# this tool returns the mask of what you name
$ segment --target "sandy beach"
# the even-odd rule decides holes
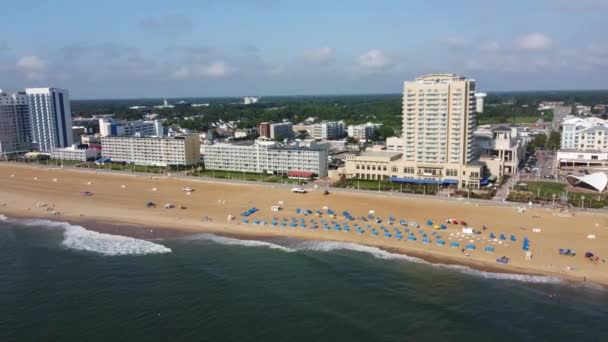
[[[513,273],[548,275],[572,280],[593,282],[608,286],[608,265],[604,260],[608,255],[608,215],[589,213],[561,214],[550,209],[534,208],[520,213],[515,207],[485,206],[473,203],[427,199],[384,196],[373,193],[334,193],[326,195],[314,190],[306,194],[296,194],[289,192],[288,188],[263,184],[231,184],[196,179],[188,180],[154,176],[140,176],[3,164],[0,168],[0,213],[10,217],[32,217],[83,224],[90,229],[141,238],[154,238],[201,232],[244,237],[277,236],[305,239],[353,242],[422,258],[434,262],[468,265],[474,268]],[[338,213],[335,221],[341,225],[347,221],[340,213],[346,210],[356,217],[367,216],[371,209],[384,221],[380,224],[358,220],[349,222],[351,232],[324,230],[321,224],[318,229],[285,227],[244,223],[240,214],[253,207],[260,208],[248,219],[271,222],[275,216],[280,223],[284,218],[309,219],[332,221],[325,213],[321,216],[296,214],[296,208],[315,211],[327,207]],[[417,222],[433,241],[424,245],[421,240],[410,241],[384,237],[379,227],[383,225],[391,231],[393,226],[403,229],[398,222],[403,219]],[[426,225],[427,220],[432,220],[434,224],[443,224],[447,218],[457,219],[482,232],[478,235],[461,235],[463,225],[446,224],[448,230],[436,230]],[[354,225],[355,221],[364,226],[369,223],[381,232],[376,237],[365,227],[365,234],[358,234]],[[531,260],[527,260],[521,244],[524,236],[530,240]],[[576,256],[558,255],[560,247],[575,250]],[[600,258],[596,263],[586,259],[584,253],[589,251]],[[447,244],[439,247],[432,234],[434,230]],[[495,262],[501,256],[509,257],[509,263],[505,265]],[[477,245],[475,250],[462,250],[469,242]],[[391,214],[396,218],[395,224],[389,225],[386,221]],[[271,206],[280,204],[283,210],[279,212],[272,211]],[[148,201],[156,202],[157,208],[145,208]],[[448,247],[453,240],[461,243],[459,248]],[[491,253],[483,250],[487,246],[493,246],[496,250]],[[196,190],[188,194],[182,189],[188,186]],[[164,209],[166,203],[175,204],[176,208]],[[503,241],[497,238],[503,233],[508,238]],[[91,196],[82,196],[85,191],[92,192]],[[496,234],[496,241],[490,238],[490,233]],[[518,239],[514,242],[510,241],[511,234]],[[228,215],[234,216],[234,220],[227,220]],[[587,238],[592,234],[596,239]]]

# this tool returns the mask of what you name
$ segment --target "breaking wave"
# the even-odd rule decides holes
[[[155,254],[172,253],[171,249],[159,244],[144,240],[124,236],[101,233],[89,230],[81,226],[63,222],[40,219],[28,219],[18,220],[8,219],[5,215],[0,215],[0,220],[7,222],[28,226],[44,227],[54,229],[62,229],[64,238],[61,245],[67,248],[110,256],[138,255]]]
[[[437,264],[428,262],[419,258],[408,256],[403,254],[393,253],[386,251],[376,247],[361,245],[356,243],[346,242],[322,241],[309,241],[298,244],[296,250],[309,250],[326,252],[330,252],[336,250],[346,250],[370,254],[375,257],[381,259],[386,259],[401,260],[443,268],[457,271],[464,274],[480,277],[485,279],[506,280],[534,283],[556,284],[564,282],[560,279],[556,277],[518,274],[490,272],[473,269],[469,267],[460,265],[442,264]]]
[[[229,245],[236,245],[248,247],[264,247],[272,249],[280,250],[286,252],[295,252],[295,250],[280,245],[262,241],[254,240],[243,240],[239,239],[220,236],[212,234],[208,234],[199,234],[190,236],[183,238],[186,240],[205,240],[220,244]]]

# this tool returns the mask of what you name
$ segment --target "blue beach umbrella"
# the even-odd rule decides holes
[[[473,244],[468,244],[467,246],[466,244],[466,249],[471,250],[475,250],[476,248],[477,247]]]
[[[450,243],[450,247],[451,247],[455,248],[460,246],[460,243],[456,241],[454,241]]]

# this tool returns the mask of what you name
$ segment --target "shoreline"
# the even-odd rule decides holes
[[[106,221],[73,218],[66,221],[50,218],[46,216],[29,215],[17,216],[0,213],[13,220],[23,220],[36,219],[67,223],[84,227],[85,229],[100,233],[123,236],[151,241],[182,238],[199,234],[209,234],[246,241],[281,237],[304,241],[333,242],[350,242],[341,240],[321,239],[310,237],[291,237],[283,235],[277,235],[260,232],[219,232],[215,229],[203,230],[198,230],[162,227],[158,226],[142,226],[124,222],[105,220]],[[466,257],[447,257],[427,252],[410,250],[399,248],[386,248],[381,245],[354,243],[362,246],[378,248],[383,251],[408,257],[419,259],[431,266],[463,266],[475,271],[495,274],[529,276],[534,277],[550,277],[562,281],[577,283],[585,282],[579,277],[569,276],[557,273],[547,272],[536,272],[523,268],[508,268],[477,261]],[[608,284],[588,282],[602,287],[608,289]]]
[[[586,281],[608,286],[608,268],[604,261],[594,265],[581,256],[587,250],[592,250],[602,258],[608,254],[608,216],[597,213],[584,213],[563,217],[541,208],[530,209],[518,214],[512,206],[485,206],[463,201],[427,198],[423,202],[418,199],[379,193],[364,193],[334,192],[326,197],[316,190],[304,195],[290,193],[288,188],[266,184],[239,184],[202,179],[189,179],[111,173],[94,173],[86,170],[0,165],[0,203],[5,205],[0,211],[10,217],[37,218],[74,223],[99,232],[145,239],[168,238],[200,233],[207,233],[242,239],[283,237],[303,240],[349,242],[382,249],[387,252],[406,255],[434,264],[466,266],[479,271],[537,276],[549,276],[572,281]],[[273,216],[305,218],[294,214],[296,208],[311,208],[330,207],[339,213],[346,209],[357,217],[371,209],[384,218],[393,213],[398,221],[402,217],[424,224],[428,218],[440,224],[447,217],[465,219],[473,227],[499,227],[492,232],[531,238],[534,260],[524,260],[520,242],[499,244],[492,242],[496,249],[495,253],[485,253],[482,246],[491,244],[485,235],[460,238],[463,247],[469,239],[476,239],[477,250],[464,252],[450,247],[374,237],[368,232],[364,234],[304,229],[283,228],[240,223],[240,213],[254,206],[261,208],[254,218],[270,222]],[[187,206],[187,210],[173,209],[146,209],[144,205],[150,199],[161,205],[168,202]],[[563,247],[577,248],[578,257],[557,256],[556,249]],[[441,234],[445,237],[459,234],[461,226],[449,226]],[[283,202],[284,210],[278,213],[269,211],[270,206]],[[495,259],[503,255],[511,259],[508,265],[496,264]],[[185,186],[192,186],[197,189],[189,197],[180,189]],[[95,194],[85,198],[79,194],[88,189]],[[584,239],[590,231],[598,236],[596,240]],[[48,211],[51,206],[62,214],[52,216]],[[201,216],[209,216],[213,221],[201,222]],[[530,231],[536,227],[542,228],[542,233],[537,234]],[[227,215],[235,216],[235,220],[225,221]],[[305,219],[322,219],[310,215]],[[429,233],[434,229],[422,226]],[[335,221],[343,222],[345,218],[339,217]]]

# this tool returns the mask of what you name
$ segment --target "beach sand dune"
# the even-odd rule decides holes
[[[608,284],[608,264],[602,260],[608,257],[608,215],[585,213],[570,215],[557,215],[550,209],[533,209],[520,213],[513,207],[486,206],[473,203],[439,200],[431,197],[427,199],[398,197],[387,194],[335,192],[324,196],[321,190],[302,194],[291,193],[287,187],[262,184],[232,184],[220,182],[100,173],[88,171],[34,167],[5,164],[0,166],[0,213],[15,216],[42,217],[73,222],[83,221],[114,224],[111,232],[128,235],[132,229],[139,236],[146,234],[140,227],[156,227],[150,230],[151,237],[161,228],[190,232],[205,232],[230,235],[265,236],[283,236],[304,239],[345,241],[374,246],[437,261],[470,265],[477,268],[489,268],[509,272],[555,275],[566,278]],[[399,220],[416,221],[429,235],[434,229],[425,225],[428,219],[440,225],[448,218],[462,220],[475,229],[488,228],[481,235],[457,236],[463,230],[461,225],[447,224],[447,230],[439,232],[448,245],[439,247],[434,240],[429,244],[383,237],[382,230],[378,236],[372,236],[367,228],[365,234],[358,234],[353,226],[355,221],[350,222],[351,232],[317,229],[290,228],[244,224],[240,214],[253,207],[260,208],[249,219],[271,221],[276,216],[280,221],[285,217],[332,221],[327,217],[296,214],[296,208],[318,210],[327,207],[338,213],[336,220],[340,224],[347,222],[341,214],[345,210],[358,218],[373,210],[387,228],[399,225]],[[462,247],[471,241],[477,246],[476,250],[462,252],[461,248],[447,247],[453,241],[459,241]],[[522,247],[523,237],[528,237],[533,258],[528,261]],[[488,239],[491,232],[498,236],[505,233],[507,240],[500,243]],[[567,248],[577,251],[577,256],[559,255],[558,248]],[[585,252],[592,252],[601,259],[597,262],[588,261],[584,256]],[[510,257],[509,265],[497,264],[496,259],[502,256]],[[397,219],[393,226],[385,223],[391,214]],[[276,212],[270,208],[280,202],[283,210]],[[495,253],[484,252],[484,246],[494,246]],[[146,208],[148,201],[156,203],[156,208]],[[191,187],[195,190],[188,194],[183,187]],[[509,240],[510,234],[517,237],[516,243]],[[175,208],[165,209],[165,204],[173,204]],[[595,239],[587,239],[590,234],[595,235]],[[235,220],[227,221],[230,214]],[[377,228],[381,225],[369,222]],[[88,191],[93,195],[83,196]]]

